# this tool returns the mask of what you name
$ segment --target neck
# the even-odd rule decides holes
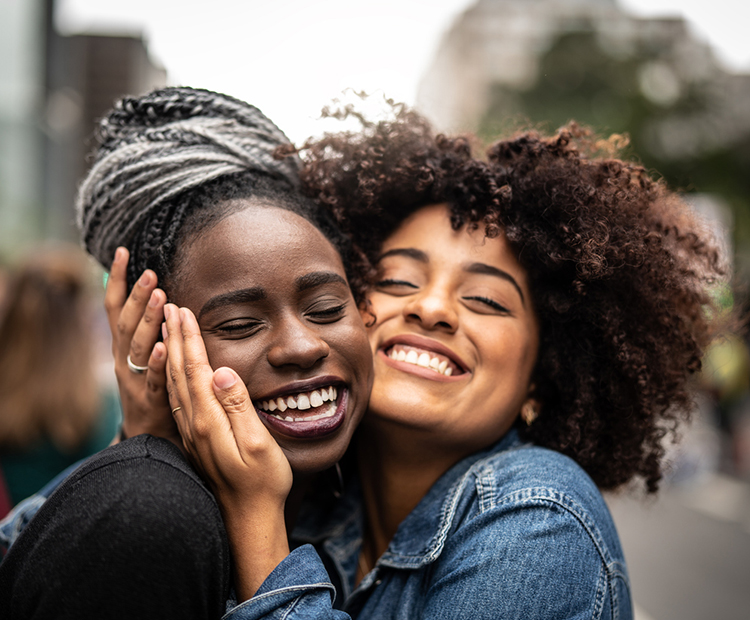
[[[414,436],[414,432],[402,429],[382,429],[370,424],[363,433],[358,434],[357,457],[361,481],[366,519],[363,546],[363,553],[370,568],[385,551],[401,523],[417,505],[437,480],[459,459],[446,456],[438,447],[424,445],[424,437]]]

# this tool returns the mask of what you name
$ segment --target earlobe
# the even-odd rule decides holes
[[[530,398],[522,406],[520,414],[525,423],[529,426],[537,419],[540,410],[540,406],[538,402],[534,399]]]

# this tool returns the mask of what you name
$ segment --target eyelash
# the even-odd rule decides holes
[[[509,313],[509,310],[503,306],[492,299],[480,296],[470,296],[462,298],[465,300],[473,300],[478,301],[487,305],[495,310],[499,312],[505,313]]]
[[[380,281],[376,283],[376,286],[407,286],[414,289],[419,288],[412,283],[406,281],[400,280],[390,279],[386,279]]]
[[[250,331],[254,328],[260,326],[260,322],[248,321],[249,322],[237,323],[232,323],[218,326],[216,331],[222,332],[228,334],[235,334],[244,331]]]
[[[340,314],[342,314],[347,305],[348,304],[344,303],[337,306],[318,311],[310,312],[309,315],[315,318],[324,319],[333,318]]]

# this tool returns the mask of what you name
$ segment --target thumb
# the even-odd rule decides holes
[[[214,371],[213,380],[213,387],[215,395],[230,418],[234,415],[240,413],[254,412],[253,406],[245,385],[234,370],[226,367],[222,367]]]

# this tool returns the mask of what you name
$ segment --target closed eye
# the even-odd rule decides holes
[[[381,288],[405,287],[412,289],[418,289],[418,286],[410,282],[402,280],[392,279],[385,279],[380,281],[376,282],[376,287]]]
[[[467,296],[462,299],[469,301],[476,301],[487,306],[500,313],[509,314],[509,310],[494,300],[486,297],[480,296]]]
[[[308,316],[313,320],[321,322],[332,322],[343,317],[347,304],[345,303],[336,306],[308,312]]]
[[[259,330],[262,325],[262,322],[254,320],[234,320],[218,325],[214,330],[214,331],[232,338],[242,338],[252,336]]]

